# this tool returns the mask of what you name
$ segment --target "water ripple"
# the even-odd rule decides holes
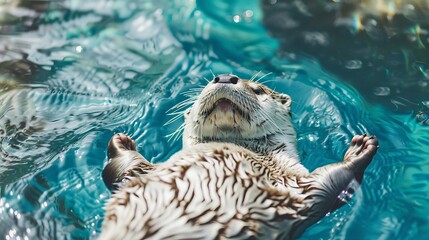
[[[205,85],[212,75],[231,72],[248,79],[261,70],[260,76],[272,72],[269,76],[261,80],[274,89],[292,96],[293,123],[297,129],[299,150],[304,164],[311,169],[333,162],[340,161],[353,135],[365,133],[374,134],[380,139],[380,150],[366,171],[364,181],[351,202],[307,230],[302,239],[342,239],[358,236],[364,238],[418,238],[429,224],[427,220],[428,178],[427,159],[428,132],[424,125],[426,108],[421,104],[413,105],[409,102],[403,106],[420,107],[419,111],[404,115],[367,102],[357,91],[327,72],[316,61],[296,53],[277,51],[278,42],[270,37],[261,23],[263,15],[256,2],[240,1],[232,7],[224,1],[213,3],[199,1],[87,1],[73,0],[69,1],[25,1],[12,11],[7,24],[0,29],[0,143],[0,237],[31,239],[93,238],[99,233],[103,216],[102,204],[110,196],[101,179],[100,173],[106,161],[106,146],[114,132],[125,132],[137,141],[137,150],[154,163],[164,161],[181,147],[180,141],[168,141],[167,135],[175,131],[183,119],[165,125],[171,118],[165,113],[176,104],[186,99],[185,92]],[[368,70],[366,59],[354,58],[338,59],[348,71]],[[331,35],[306,32],[303,36],[309,43],[324,46]],[[365,25],[374,39],[385,37],[375,23],[368,20]],[[280,19],[290,30],[301,25],[291,14]],[[404,65],[403,57],[396,52],[389,56],[389,67]],[[295,1],[297,13],[305,15],[313,10]],[[389,72],[391,79],[404,76],[396,72]],[[424,76],[425,66],[418,66],[415,70]],[[18,19],[20,14],[29,15],[23,18],[24,23]],[[361,46],[350,51],[360,51],[365,46]],[[418,116],[418,123],[411,114]]]

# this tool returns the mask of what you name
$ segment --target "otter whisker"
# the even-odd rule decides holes
[[[169,139],[166,141],[171,142],[172,138],[174,143],[175,142],[183,135],[183,131],[185,127],[185,123],[183,123],[172,133],[165,136]]]
[[[188,98],[189,99],[197,99],[199,94],[200,94],[200,91],[197,91],[193,92],[188,92],[181,94],[184,96]]]
[[[169,113],[168,113],[165,115],[172,116],[183,115],[187,110],[188,109],[183,109],[185,110],[177,110],[173,112]]]
[[[187,92],[200,91],[204,89],[205,88],[201,86],[199,87],[194,87],[189,89],[183,92],[186,93]]]
[[[166,111],[167,115],[168,114],[172,113],[174,115],[175,113],[183,111],[186,107],[186,110],[188,106],[192,105],[193,102],[188,102],[175,106],[174,106]]]
[[[276,95],[276,88],[274,87],[270,92],[269,90],[268,96],[270,96],[271,98],[275,98],[272,96]]]
[[[182,117],[183,115],[183,111],[180,115],[180,113],[175,114],[177,115],[175,116],[165,123],[162,125],[164,126],[168,125],[176,121]]]
[[[197,99],[199,94],[200,94],[199,90],[198,92],[188,92],[181,94],[186,97],[187,97],[187,100],[192,99]]]
[[[185,100],[174,105],[171,109],[175,109],[179,108],[184,105],[189,105],[187,104],[192,103],[198,98],[196,97],[190,97],[192,98],[185,99]]]
[[[268,72],[270,73],[265,74],[258,79],[254,81],[261,83],[260,82],[261,80],[266,77],[272,74],[272,72]]]
[[[216,76],[212,70],[211,68],[209,69],[214,79]]]
[[[191,97],[193,98],[186,99],[183,101],[176,104],[172,107],[166,111],[168,113],[174,110],[179,109],[180,109],[186,106],[191,105],[196,101],[197,97]]]
[[[250,78],[249,80],[252,81],[263,71],[261,70],[259,71]]]
[[[176,135],[176,136],[174,140],[174,142],[178,141],[183,135],[184,130],[185,126],[185,123],[183,123],[179,126],[178,130],[175,131],[179,133],[177,134]]]
[[[268,80],[266,80],[259,82],[262,84],[266,85],[268,83],[272,82],[276,82],[276,80],[272,79]]]
[[[190,89],[189,89],[184,92],[183,94],[192,93],[198,93],[198,94],[205,88],[203,87],[195,87]]]

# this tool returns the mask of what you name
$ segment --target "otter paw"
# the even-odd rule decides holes
[[[136,144],[134,140],[133,140],[128,136],[122,133],[118,133],[113,136],[110,141],[108,145],[108,157],[110,158],[114,158],[118,157],[124,153],[124,151],[130,151],[128,150],[135,151],[136,149]]]
[[[366,134],[358,136],[354,136],[346,153],[345,154],[344,161],[352,170],[357,171],[363,171],[368,165],[372,160],[373,157],[377,151],[378,147],[378,139],[374,136],[368,136]]]

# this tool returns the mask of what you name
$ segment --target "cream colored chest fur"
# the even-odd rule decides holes
[[[166,163],[162,165],[153,173],[133,179],[111,198],[115,203],[110,205],[115,209],[107,209],[108,213],[115,212],[105,217],[109,219],[114,217],[116,221],[115,225],[123,223],[127,225],[123,229],[128,229],[127,232],[117,231],[118,228],[105,226],[109,231],[104,233],[114,239],[163,239],[172,236],[185,239],[190,236],[206,239],[227,238],[245,238],[262,235],[268,238],[276,238],[283,232],[289,232],[295,221],[280,224],[280,220],[287,218],[296,218],[300,209],[305,210],[301,197],[295,193],[282,193],[272,184],[279,176],[279,170],[270,161],[234,144],[211,143],[197,145],[191,149],[182,151],[176,154]]]

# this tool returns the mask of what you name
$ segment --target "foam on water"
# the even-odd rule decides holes
[[[429,199],[428,128],[415,119],[413,114],[399,114],[379,104],[367,102],[355,89],[325,70],[312,58],[280,51],[276,40],[270,37],[261,23],[262,14],[257,1],[238,1],[230,7],[227,1],[83,1],[46,2],[31,11],[25,3],[8,11],[10,16],[1,31],[1,54],[0,115],[0,235],[10,239],[92,238],[99,233],[103,217],[103,204],[110,196],[101,179],[101,172],[106,160],[107,143],[114,132],[125,132],[136,140],[138,151],[152,162],[164,161],[181,147],[181,141],[169,142],[167,136],[180,126],[182,119],[166,124],[172,117],[165,113],[174,106],[187,98],[185,92],[203,87],[213,74],[234,73],[245,79],[258,74],[257,79],[276,90],[291,95],[294,124],[298,133],[299,151],[303,162],[310,170],[329,163],[340,161],[353,135],[364,133],[374,134],[379,138],[380,150],[365,173],[364,181],[347,205],[330,214],[305,232],[301,239],[394,238],[403,239],[423,237],[428,230]],[[27,23],[20,21],[18,14],[27,13]]]

